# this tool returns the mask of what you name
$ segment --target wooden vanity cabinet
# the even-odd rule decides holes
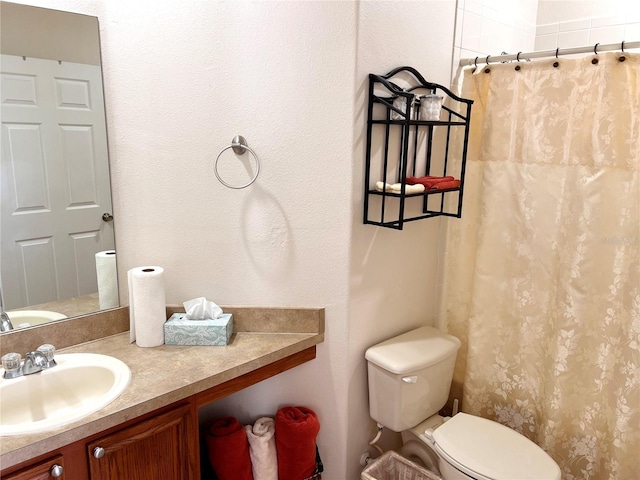
[[[24,468],[14,473],[1,477],[5,480],[63,480],[69,477],[65,477],[63,455],[57,455],[46,460]]]
[[[314,359],[317,347],[313,346],[233,378],[211,388],[98,433],[50,451],[29,461],[2,470],[0,465],[0,480],[103,480],[200,480],[200,465],[198,409],[218,400],[278,374]],[[60,471],[52,469],[56,464],[63,468],[61,476],[53,476]]]
[[[106,480],[129,479],[143,480],[150,479],[194,480],[199,476],[198,437],[193,427],[194,423],[192,405],[187,404],[173,408],[167,412],[132,425],[87,443],[87,453],[89,460],[89,479],[94,480]]]
[[[35,460],[34,464],[25,466],[9,474],[0,471],[0,479],[5,480],[154,480],[162,479],[181,480],[199,480],[200,475],[197,410],[191,398],[182,402],[145,415],[103,432],[61,448],[58,454],[43,461],[41,458]]]

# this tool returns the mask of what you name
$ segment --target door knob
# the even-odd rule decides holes
[[[96,447],[93,451],[93,456],[97,459],[99,459],[103,457],[105,453],[105,452],[104,448],[100,447]]]
[[[102,217],[103,221],[108,222],[113,220],[113,215],[109,213],[103,213]]]
[[[62,477],[64,470],[62,466],[57,464],[54,464],[51,469],[50,473],[52,477],[57,478]]]

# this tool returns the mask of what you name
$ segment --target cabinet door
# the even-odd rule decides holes
[[[63,457],[59,455],[57,456],[35,465],[24,468],[12,474],[2,477],[6,480],[65,480],[64,470]]]
[[[91,442],[87,444],[89,459],[90,479],[95,480],[120,480],[124,479],[139,480],[153,479],[192,480],[197,479],[199,458],[197,431],[191,405],[183,405],[150,419],[143,421]]]

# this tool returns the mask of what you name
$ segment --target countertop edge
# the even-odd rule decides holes
[[[294,343],[274,350],[241,364],[151,398],[132,404],[112,413],[108,413],[109,406],[79,421],[75,425],[63,427],[64,431],[52,431],[50,435],[25,445],[0,454],[0,469],[5,470],[20,464],[111,428],[138,417],[219,386],[223,383],[298,353],[322,343],[325,335],[321,331],[317,333],[294,334],[305,338]],[[272,333],[276,336],[293,335],[288,333]],[[89,343],[95,344],[107,339],[100,339]],[[77,350],[83,346],[76,346],[68,350]],[[1,442],[12,437],[0,437]],[[251,335],[251,332],[245,332],[244,335]]]

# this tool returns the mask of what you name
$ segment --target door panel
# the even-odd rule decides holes
[[[112,223],[102,221],[102,213],[111,212],[111,203],[101,71],[99,66],[5,55],[1,57],[0,88],[2,102],[1,229],[1,265],[6,309],[23,307],[97,292],[95,253],[115,248]],[[53,284],[47,286],[44,279],[52,276]],[[47,255],[43,254],[43,245],[47,246]]]
[[[86,446],[89,459],[90,479],[95,480],[119,480],[123,479],[150,480],[164,479],[181,480],[196,480],[198,476],[198,432],[190,405],[183,405],[158,416],[131,426],[92,442]],[[97,458],[96,449],[102,449],[103,454]]]

